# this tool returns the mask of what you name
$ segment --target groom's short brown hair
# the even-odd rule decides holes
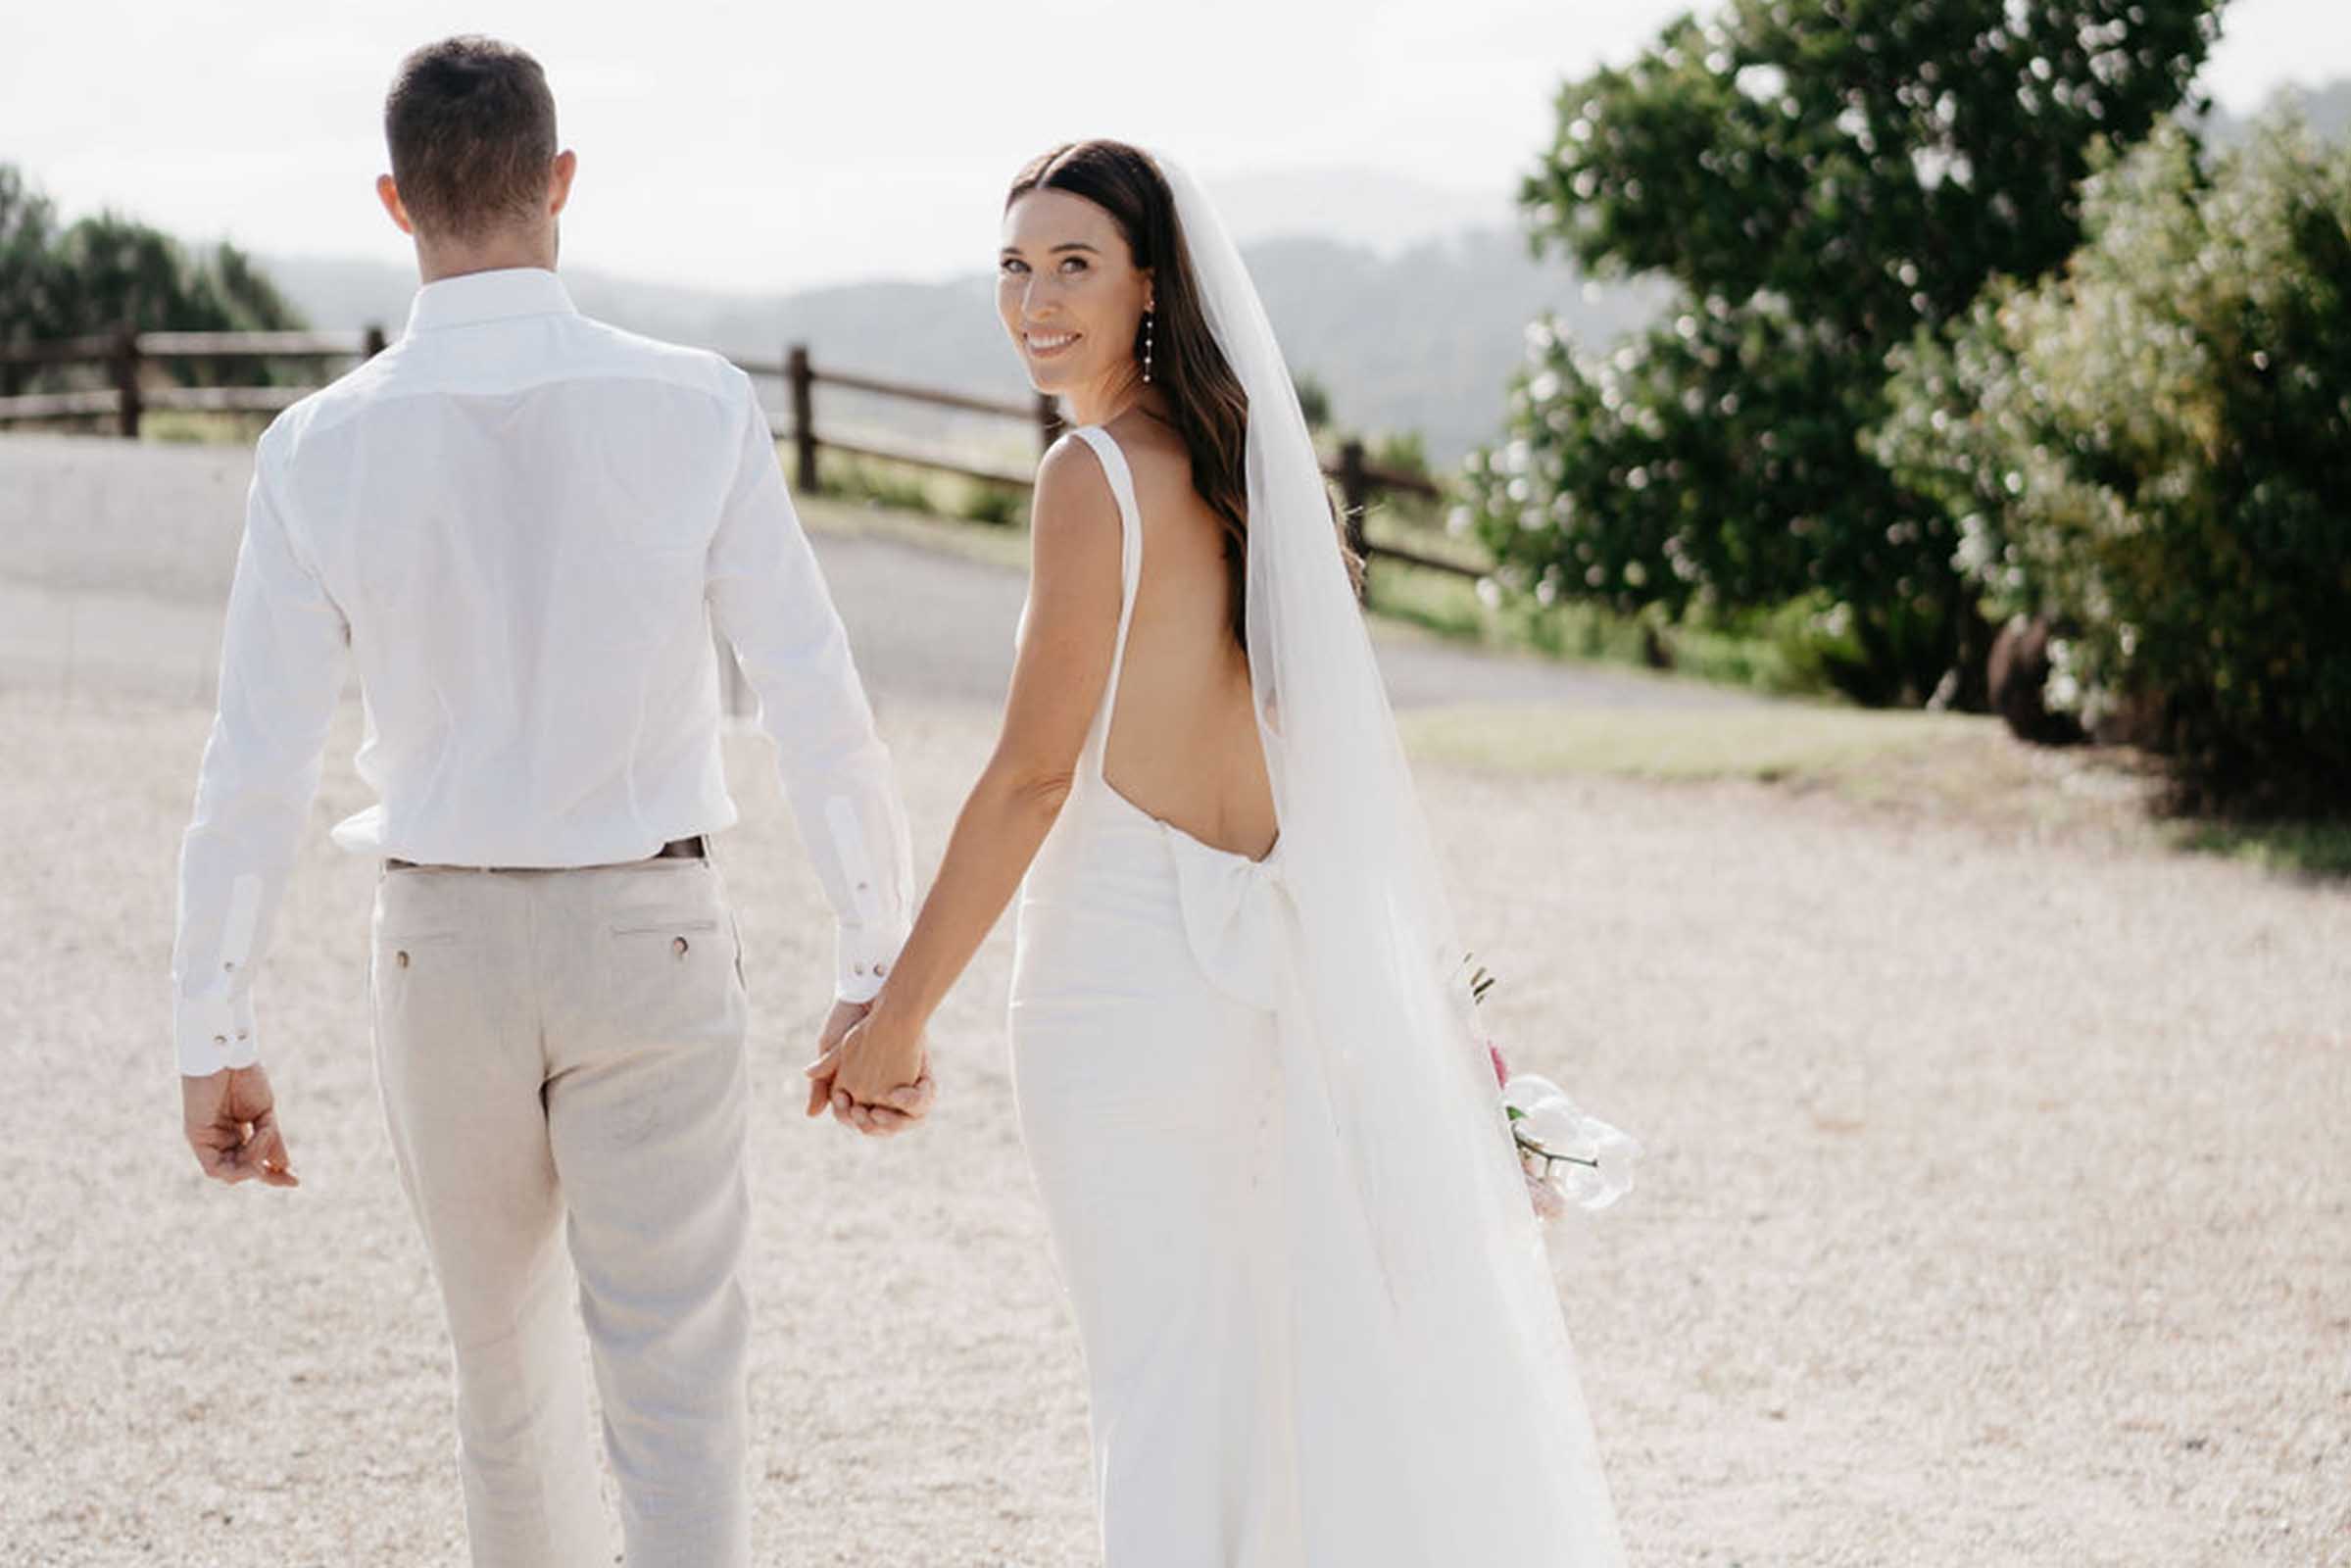
[[[550,166],[558,152],[555,105],[543,72],[531,55],[508,43],[476,35],[459,35],[420,47],[404,58],[384,103],[384,122],[394,180],[411,220],[426,234],[463,240],[476,238],[508,221],[529,219],[546,199]]]

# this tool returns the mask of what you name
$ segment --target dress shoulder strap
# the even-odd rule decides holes
[[[1123,661],[1140,580],[1143,542],[1141,521],[1132,473],[1117,441],[1101,425],[1088,425],[1071,431],[1094,449],[1111,488],[1121,521],[1121,602],[1110,675],[1087,742],[1086,755],[1091,771],[1099,778],[1123,667]]]

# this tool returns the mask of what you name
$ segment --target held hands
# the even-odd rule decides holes
[[[258,1178],[269,1187],[298,1187],[266,1074],[258,1064],[248,1067],[223,1069],[207,1076],[182,1076],[184,1133],[206,1176],[231,1185]]]
[[[818,1059],[806,1070],[810,1083],[807,1114],[814,1118],[829,1106],[837,1120],[870,1136],[893,1137],[925,1117],[935,1102],[936,1086],[928,1067],[926,1043],[920,1030],[900,1028],[892,1017],[863,1003],[836,1002],[820,1039]]]

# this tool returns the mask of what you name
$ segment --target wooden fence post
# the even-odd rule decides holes
[[[142,413],[139,386],[139,354],[136,333],[128,322],[119,328],[113,356],[113,368],[118,397],[119,432],[125,439],[137,439],[139,432]]]
[[[1370,492],[1364,449],[1360,441],[1349,439],[1343,444],[1341,451],[1339,480],[1342,493],[1344,524],[1348,545],[1358,559],[1368,562],[1369,553],[1364,524],[1364,517]]]
[[[1035,399],[1036,417],[1039,429],[1041,453],[1051,447],[1062,428],[1063,422],[1056,399],[1051,394],[1040,392]]]
[[[814,423],[812,391],[814,378],[807,345],[797,344],[789,348],[787,364],[792,418],[792,435],[796,450],[796,488],[806,495],[818,492],[817,453],[818,445]]]

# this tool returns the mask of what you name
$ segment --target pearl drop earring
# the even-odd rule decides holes
[[[1143,319],[1143,378],[1148,384],[1152,378],[1153,323],[1153,312],[1147,307]]]

